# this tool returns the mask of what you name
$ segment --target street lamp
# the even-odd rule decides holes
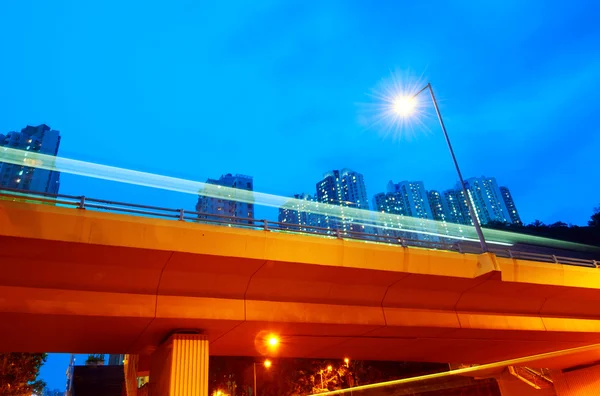
[[[482,250],[484,253],[488,251],[487,245],[478,219],[474,207],[474,205],[469,194],[457,161],[444,123],[430,82],[428,84],[415,94],[411,96],[400,96],[396,97],[391,105],[393,112],[402,117],[406,117],[412,114],[416,106],[416,97],[426,90],[429,90],[430,95],[441,127],[449,150],[454,163],[467,204],[470,216],[478,236]]]
[[[273,335],[271,335],[268,340],[268,345],[271,347],[276,347],[279,343],[279,338]]]
[[[257,396],[257,391],[256,366],[256,362],[254,362],[253,365],[253,374],[254,378],[253,389],[254,391],[253,396]],[[272,366],[272,362],[268,359],[265,359],[263,363],[263,366],[267,369],[268,369]]]

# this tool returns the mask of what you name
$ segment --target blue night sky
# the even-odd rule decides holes
[[[452,188],[457,180],[441,132],[431,116],[410,135],[387,135],[365,115],[370,92],[395,71],[404,77],[421,76],[421,82],[431,81],[441,100],[441,109],[465,176],[495,176],[500,184],[510,187],[523,220],[585,224],[595,206],[600,205],[600,180],[597,162],[600,137],[597,120],[597,94],[600,83],[600,23],[600,3],[593,1],[512,0],[498,1],[365,1],[129,1],[50,1],[4,0],[0,4],[0,133],[44,123],[62,132],[61,156],[199,180],[229,172],[253,175],[256,190],[285,195],[314,191],[315,184],[326,170],[347,167],[365,174],[369,197],[384,189],[388,180],[423,180],[428,189]],[[193,209],[195,197],[62,175],[61,192]],[[41,373],[51,387],[63,388],[68,355],[52,355]]]

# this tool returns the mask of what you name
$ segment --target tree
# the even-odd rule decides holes
[[[600,206],[595,208],[594,209],[594,214],[591,215],[591,219],[588,222],[589,227],[600,228]]]
[[[37,379],[40,368],[47,359],[47,353],[8,353],[4,354],[0,354],[0,394],[4,396],[13,396],[30,395],[33,393],[41,395],[45,386],[45,382]]]
[[[531,227],[535,229],[540,229],[545,227],[545,224],[541,221],[536,219],[536,220],[527,226],[527,227]]]
[[[93,365],[100,363],[101,361],[103,365],[104,359],[104,354],[89,354],[85,363],[87,364],[85,365],[95,364]]]

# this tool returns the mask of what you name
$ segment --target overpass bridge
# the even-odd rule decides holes
[[[600,343],[600,274],[594,261],[552,256],[535,259],[506,250],[506,258],[492,253],[471,254],[442,250],[444,246],[416,241],[412,247],[404,240],[345,239],[343,235],[307,235],[279,229],[277,223],[224,226],[197,222],[197,214],[174,210],[175,221],[161,218],[160,209],[63,196],[44,198],[7,193],[0,202],[0,324],[0,351],[90,352],[125,353],[140,355],[138,370],[147,370],[156,356],[165,356],[162,346],[174,331],[181,329],[201,331],[197,353],[224,355],[311,357],[468,363],[484,363]],[[263,340],[270,334],[277,334],[282,344],[276,351],[268,351]]]

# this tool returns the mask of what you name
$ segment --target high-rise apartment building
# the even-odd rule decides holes
[[[405,181],[398,183],[394,183],[390,181],[387,186],[387,192],[376,194],[373,199],[374,201],[374,208],[376,211],[400,215],[396,224],[386,225],[395,228],[402,229],[404,221],[403,216],[424,219],[433,219],[432,211],[427,192],[425,189],[423,182],[411,182]],[[398,232],[386,232],[387,235],[402,236],[413,239],[420,239],[427,240],[431,238],[423,234],[414,233],[399,235]]]
[[[326,216],[322,218],[322,226],[326,228],[344,230],[361,231],[365,231],[365,226],[352,223],[353,219],[344,215],[343,207],[349,207],[368,210],[369,206],[364,178],[362,174],[348,169],[343,169],[325,173],[322,180],[316,184],[316,199],[318,202],[342,206],[342,216],[334,218],[330,216]]]
[[[465,181],[467,189],[475,208],[478,219],[481,224],[486,224],[490,222],[497,222],[508,223],[511,219],[499,187],[494,177],[478,177],[470,178]]]
[[[443,223],[436,232],[441,233],[447,232],[447,223],[474,225],[469,213],[467,197],[459,184],[453,189],[442,192],[434,190],[426,191],[422,182],[412,182],[404,181],[396,184],[390,181],[387,187],[387,192],[376,194],[373,198],[374,210],[406,217],[425,219],[432,219]],[[481,224],[486,224],[492,221],[520,223],[520,218],[509,190],[505,187],[499,187],[495,178],[483,177],[471,178],[465,181],[468,194],[473,203],[478,218]],[[407,220],[399,216],[397,224],[392,224],[392,228],[404,228],[402,224],[409,224]],[[424,234],[417,235],[417,239],[430,239]],[[396,236],[397,232],[385,234]],[[410,222],[414,227],[414,221]]]
[[[480,224],[485,224],[496,221],[499,222],[521,224],[520,218],[509,190],[505,187],[499,187],[494,177],[483,177],[465,179],[466,187]],[[446,216],[446,222],[469,225],[473,225],[468,208],[467,200],[460,185],[458,183],[454,189],[446,190],[441,197],[441,205]],[[438,217],[433,217],[438,221]]]
[[[382,193],[384,192],[374,195],[373,200],[374,210],[380,212],[384,213],[388,213],[400,215],[407,215],[406,207],[402,198],[400,194],[396,193]]]
[[[0,162],[0,187],[14,188],[44,193],[57,194],[59,189],[60,176],[60,172],[52,171]],[[38,126],[28,126],[24,128],[19,132],[14,131],[7,134],[0,134],[0,146],[6,147],[56,156],[60,145],[60,134],[58,130],[53,130],[48,126],[43,124]]]
[[[509,189],[507,187],[501,186],[500,189],[501,194],[509,214],[511,222],[518,225],[523,225],[519,215],[517,210],[513,199]]]
[[[316,202],[316,198],[308,194],[295,194],[293,203],[282,208],[279,208],[278,221],[283,224],[281,228],[300,231],[310,231],[310,227],[319,227],[324,219],[325,217],[311,212],[309,204],[312,202]]]
[[[363,175],[357,172],[347,169],[335,170],[325,173],[322,180],[316,184],[317,193],[316,197],[318,202],[347,206],[364,209],[369,209],[367,194]]]
[[[424,183],[420,181],[412,182],[404,181],[396,184],[390,181],[387,187],[388,194],[394,194],[403,200],[405,211],[405,215],[412,217],[427,219],[431,219],[433,218],[427,192],[424,187]]]
[[[254,205],[251,203],[241,202],[219,198],[215,198],[202,195],[202,191],[200,191],[198,201],[196,207],[196,211],[201,213],[199,219],[216,220],[220,218],[211,215],[219,215],[247,219],[254,219]],[[226,174],[217,179],[208,179],[205,183],[215,185],[253,191],[253,180],[251,176]],[[232,220],[235,222],[244,222],[251,223],[253,220]]]
[[[444,200],[444,196],[437,191],[431,189],[427,194],[430,206],[432,216],[433,220],[445,222],[449,219],[447,219],[448,208]]]
[[[473,223],[469,213],[468,206],[465,195],[461,187],[457,189],[452,189],[444,191],[442,196],[444,208],[445,208],[447,221],[451,223],[469,225],[473,225]]]

